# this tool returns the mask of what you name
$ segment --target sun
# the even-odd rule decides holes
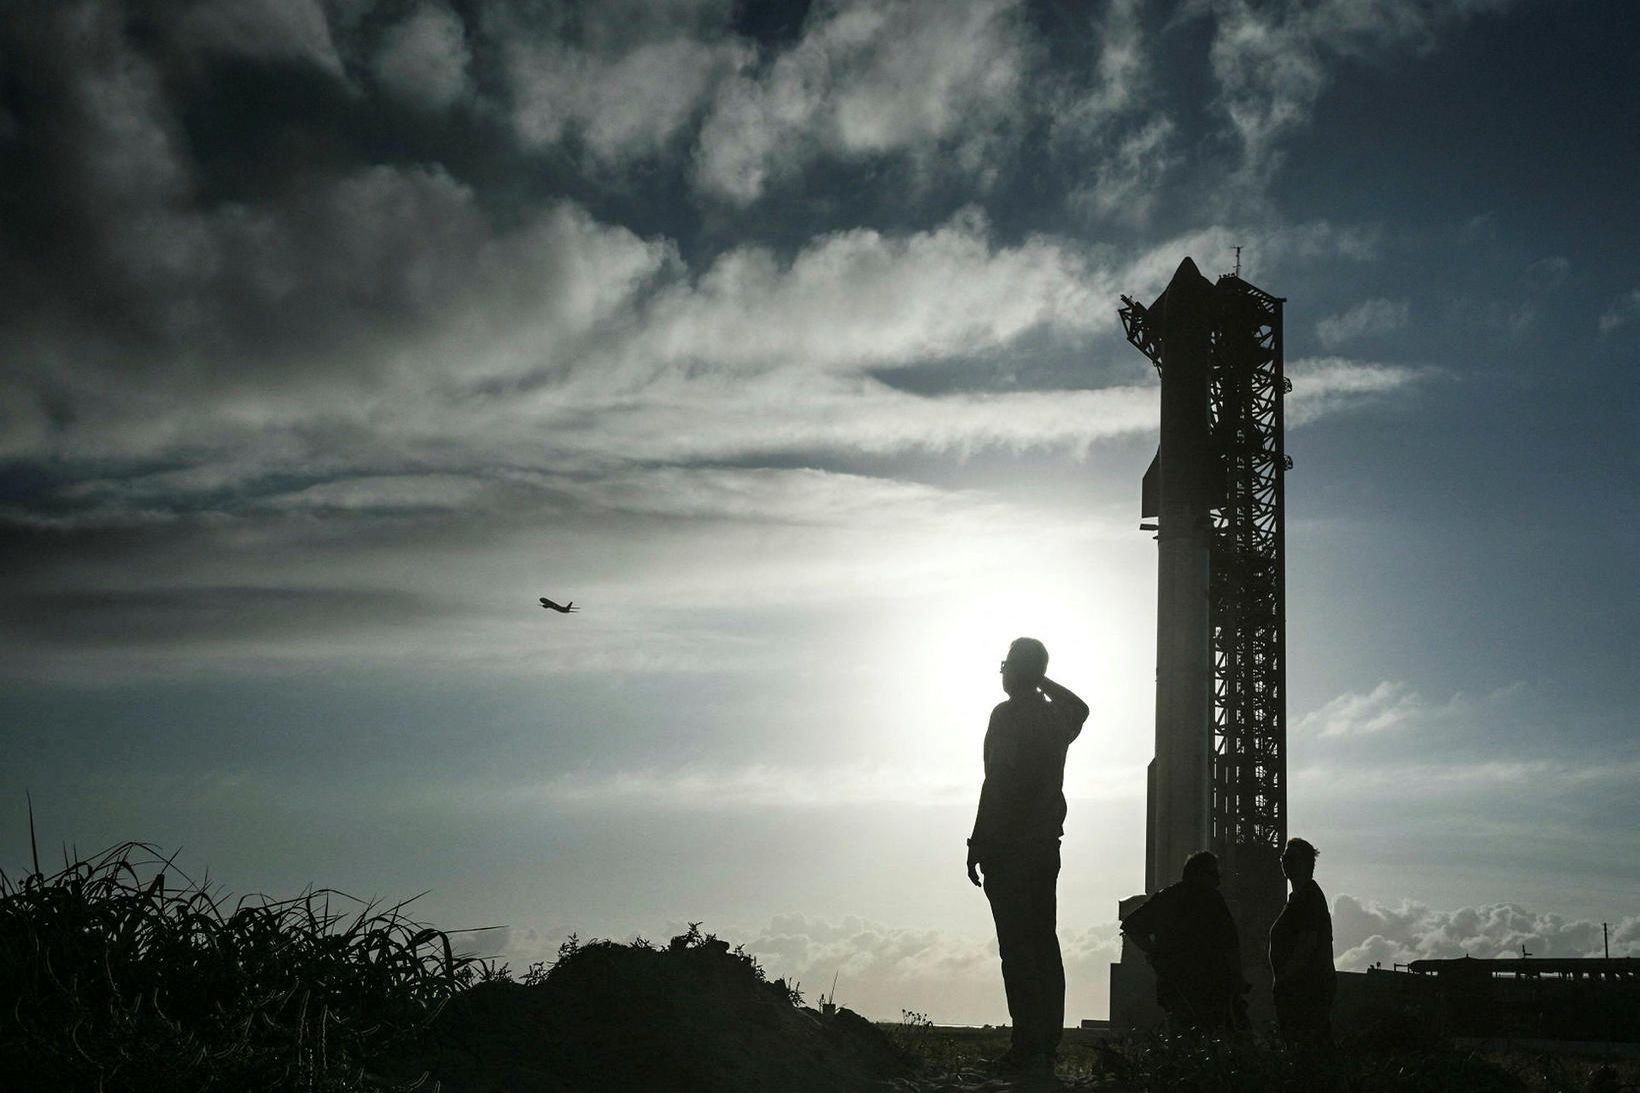
[[[879,682],[900,734],[924,762],[950,761],[966,768],[978,760],[980,744],[991,707],[1007,698],[1001,687],[999,667],[1013,639],[1026,635],[1043,641],[1050,653],[1049,674],[1077,690],[1089,687],[1096,678],[1095,665],[1108,661],[1109,634],[1098,616],[1087,610],[1087,589],[1045,572],[1001,580],[989,591],[955,600],[945,596],[906,604],[894,632],[876,636],[886,648],[893,648],[891,677]]]

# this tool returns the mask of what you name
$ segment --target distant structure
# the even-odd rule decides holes
[[[1567,1040],[1589,1045],[1640,1044],[1640,958],[1549,958],[1517,957],[1482,959],[1466,958],[1417,960],[1390,968],[1374,967],[1363,973],[1340,973],[1338,997],[1334,1009],[1335,1025],[1368,1026],[1393,1014],[1402,1024],[1444,1036],[1511,1040],[1524,1045]]]
[[[1286,838],[1283,474],[1292,465],[1283,450],[1283,397],[1292,387],[1283,375],[1282,300],[1242,280],[1238,271],[1210,283],[1186,257],[1163,293],[1147,307],[1125,296],[1119,313],[1129,340],[1155,364],[1162,379],[1160,448],[1142,483],[1142,529],[1156,531],[1159,549],[1155,755],[1148,772],[1145,888],[1151,894],[1179,879],[1185,859],[1196,850],[1211,849],[1220,859],[1225,897],[1240,932],[1254,1015],[1272,1013],[1263,942],[1286,897],[1278,856]],[[1145,1027],[1159,1020],[1152,973],[1138,950],[1125,942],[1121,963],[1112,966],[1111,1020],[1117,1028]],[[1146,897],[1134,896],[1119,907],[1123,918]]]

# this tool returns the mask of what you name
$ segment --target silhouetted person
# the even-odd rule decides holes
[[[1015,639],[1001,667],[1001,683],[1009,698],[993,709],[984,742],[985,776],[967,858],[967,874],[973,884],[983,886],[993,913],[1012,1028],[1011,1048],[997,1063],[1011,1070],[1051,1072],[1064,1024],[1064,971],[1056,934],[1056,887],[1066,806],[1062,775],[1068,746],[1079,734],[1090,709],[1078,696],[1045,676],[1049,655],[1041,642],[1031,638]]]
[[[1274,978],[1274,1000],[1282,1036],[1290,1043],[1319,1045],[1331,1042],[1330,1012],[1336,988],[1336,972],[1333,964],[1331,919],[1325,896],[1313,878],[1317,849],[1303,838],[1291,838],[1284,849],[1280,863],[1292,889],[1285,906],[1270,930],[1268,954]]]
[[[1181,880],[1154,894],[1122,922],[1121,931],[1144,951],[1157,976],[1157,999],[1173,1028],[1215,1032],[1244,1024],[1244,995],[1248,989],[1242,975],[1237,929],[1221,893],[1218,860],[1210,851],[1199,851],[1186,860]]]

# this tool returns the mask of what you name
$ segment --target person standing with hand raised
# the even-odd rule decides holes
[[[1090,707],[1071,691],[1045,676],[1049,653],[1040,641],[1023,636],[1012,643],[1001,667],[1001,681],[1008,698],[993,709],[984,742],[984,780],[972,835],[968,841],[967,876],[974,885],[983,887],[992,909],[1012,1027],[1011,1048],[997,1063],[1001,1069],[1050,1074],[1064,1025],[1064,969],[1056,934],[1056,887],[1060,864],[1060,844],[1067,807],[1062,787],[1067,747],[1078,737]]]

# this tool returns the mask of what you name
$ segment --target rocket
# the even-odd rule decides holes
[[[1159,450],[1142,482],[1142,517],[1155,519],[1158,543],[1157,660],[1154,757],[1147,771],[1146,891],[1155,892],[1178,879],[1187,856],[1210,845],[1213,726],[1213,664],[1210,643],[1209,584],[1211,561],[1211,512],[1224,486],[1210,439],[1209,396],[1213,287],[1187,256],[1162,294],[1143,313],[1159,340],[1158,367],[1161,373],[1161,433]]]
[[[1156,364],[1161,377],[1160,446],[1142,482],[1142,528],[1157,532],[1158,556],[1154,757],[1147,770],[1145,890],[1152,894],[1179,880],[1187,857],[1208,848],[1220,858],[1222,891],[1243,942],[1244,978],[1254,986],[1247,1003],[1253,1012],[1273,1013],[1261,946],[1249,942],[1266,934],[1285,897],[1278,852],[1285,837],[1285,686],[1281,475],[1290,464],[1282,451],[1280,397],[1288,389],[1282,371],[1281,301],[1231,274],[1211,283],[1186,257],[1163,292],[1147,307],[1124,296],[1120,314],[1130,342]],[[1151,1000],[1155,983],[1143,956],[1124,943],[1122,960],[1112,966],[1112,1016],[1119,1027],[1142,1028],[1161,1018]],[[1118,913],[1125,918],[1146,896],[1121,900]]]

